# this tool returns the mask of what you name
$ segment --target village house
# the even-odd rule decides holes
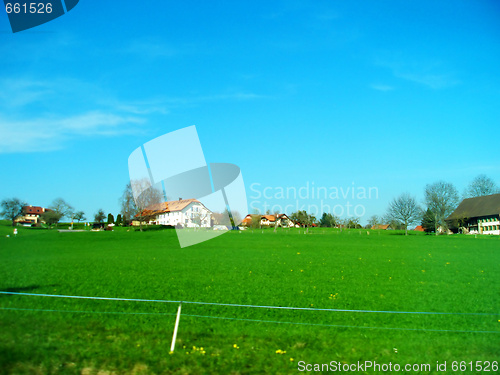
[[[270,215],[270,214],[263,215],[257,214],[249,214],[242,220],[242,225],[249,226],[251,223],[253,218],[255,219],[260,218],[260,225],[263,226],[273,227],[276,226],[289,228],[292,227],[299,227],[301,224],[296,223],[285,214]]]
[[[22,225],[27,225],[38,224],[42,222],[41,217],[42,214],[47,211],[51,211],[49,209],[38,206],[29,205],[22,208],[22,214],[15,219],[15,222]]]
[[[261,218],[261,225],[264,226],[274,226],[276,223],[276,219],[274,215],[269,215],[262,215]]]
[[[500,193],[491,195],[464,199],[452,214],[446,220],[449,227],[453,232],[459,232],[473,234],[485,234],[500,235]]]
[[[389,230],[390,228],[390,224],[376,224],[371,227],[372,230],[378,230],[376,229],[383,230]]]
[[[179,226],[191,228],[198,227],[212,227],[212,212],[196,199],[180,199],[175,201],[162,202],[146,208],[142,213],[144,216],[148,217],[148,223],[162,225]],[[140,225],[139,221],[135,220],[132,225]]]

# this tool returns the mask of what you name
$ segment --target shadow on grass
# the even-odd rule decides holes
[[[4,370],[1,371],[7,371],[4,373],[12,373],[8,371],[11,366],[17,362],[27,359],[22,354],[22,353],[14,351],[9,348],[4,347],[0,347],[0,368]]]
[[[171,230],[175,229],[175,226],[167,225],[150,225],[146,226],[143,226],[142,231],[143,232],[150,231],[154,231]],[[134,231],[141,231],[141,229],[139,228],[135,228]]]
[[[13,287],[9,288],[1,289],[0,290],[1,291],[12,293],[17,293],[30,292],[36,290],[40,288],[51,287],[56,287],[60,285],[58,284],[54,284],[50,285],[46,285],[42,286],[38,285],[32,285],[24,287]],[[4,294],[0,294],[0,297],[5,297],[14,295]]]

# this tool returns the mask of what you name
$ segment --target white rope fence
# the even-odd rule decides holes
[[[365,313],[405,314],[441,315],[482,315],[491,316],[500,315],[500,313],[492,313],[442,312],[430,312],[408,311],[373,310],[339,309],[316,308],[308,307],[299,307],[277,306],[242,304],[237,304],[206,302],[191,301],[169,300],[143,299],[107,297],[83,296],[45,294],[31,293],[0,291],[0,294],[46,297],[61,298],[83,299],[98,300],[124,301],[135,302],[169,303],[181,304],[180,303],[188,304],[207,305],[220,306],[269,309],[295,310],[319,311],[342,312]]]
[[[222,303],[191,301],[163,300],[126,298],[106,297],[62,295],[0,291],[0,294],[9,295],[30,296],[56,298],[115,301],[138,302],[161,303],[172,303],[179,304],[177,314],[167,313],[96,311],[79,311],[44,309],[33,309],[9,307],[0,307],[0,310],[43,312],[76,313],[91,314],[109,314],[132,315],[158,315],[169,316],[176,315],[176,318],[170,351],[173,352],[175,348],[175,344],[181,313],[181,304],[205,305],[231,307],[256,308],[261,309],[296,310],[332,312],[367,313],[396,314],[442,315],[481,316],[498,316],[500,313],[434,312],[408,311],[366,310],[344,309],[334,309],[303,307],[273,306]],[[500,334],[500,331],[484,331],[462,330],[435,329],[415,328],[385,327],[341,325],[314,323],[293,322],[223,317],[217,316],[196,315],[182,314],[186,317],[214,319],[263,323],[285,324],[343,328],[367,329],[414,331],[443,332],[466,333],[493,334]]]

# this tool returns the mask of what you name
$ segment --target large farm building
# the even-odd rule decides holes
[[[183,227],[210,227],[212,222],[212,212],[196,199],[180,199],[178,200],[159,203],[149,207],[143,211],[143,215],[151,217],[148,221],[151,224],[171,225],[172,226],[180,225]],[[132,224],[139,225],[139,221],[134,221]]]
[[[464,199],[457,208],[446,220],[449,224],[450,229],[457,231],[462,231],[463,233],[478,234],[487,234],[500,235],[500,194],[494,194],[492,195]]]

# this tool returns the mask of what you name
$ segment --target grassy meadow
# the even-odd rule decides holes
[[[305,307],[312,310],[287,310],[211,305],[183,304],[175,351],[169,354],[177,303],[163,303],[54,298],[0,294],[0,373],[13,374],[223,374],[297,373],[299,362],[314,363],[374,361],[380,364],[434,364],[447,361],[449,374],[452,361],[500,361],[500,238],[487,236],[431,236],[418,233],[406,237],[395,231],[338,230],[317,228],[306,234],[301,230],[252,230],[228,233],[206,242],[180,250],[174,230],[138,232],[119,228],[113,232],[60,233],[55,230],[20,228],[17,237],[13,238],[12,229],[5,220],[0,227],[0,290],[27,293],[223,303],[232,304]],[[482,313],[485,315],[395,314],[390,313],[325,311],[316,309],[332,309],[413,312]]]

